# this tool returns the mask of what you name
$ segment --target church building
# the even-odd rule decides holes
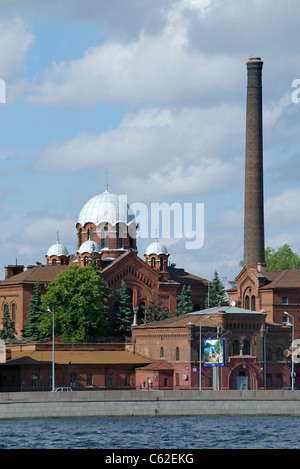
[[[137,228],[134,214],[127,203],[119,196],[109,192],[106,184],[105,192],[93,197],[85,203],[79,214],[76,224],[76,238],[77,250],[75,256],[70,256],[68,249],[61,243],[58,236],[56,242],[48,248],[45,256],[46,260],[45,265],[28,266],[26,270],[23,265],[10,265],[5,267],[5,279],[0,282],[0,290],[1,320],[3,316],[5,303],[7,303],[19,337],[26,321],[30,300],[35,284],[39,280],[42,293],[46,292],[45,285],[53,281],[58,273],[66,269],[73,264],[84,266],[90,262],[91,256],[95,256],[97,265],[102,268],[102,273],[107,285],[114,294],[108,299],[110,311],[114,311],[118,299],[116,292],[120,287],[123,280],[126,284],[132,308],[136,313],[136,320],[140,323],[144,322],[143,307],[152,299],[154,295],[162,301],[166,310],[171,314],[177,310],[177,296],[181,294],[183,286],[190,287],[194,311],[203,309],[208,291],[209,281],[178,268],[169,261],[170,254],[165,246],[157,238],[150,242],[144,254],[144,259],[139,258],[136,241],[136,232]]]

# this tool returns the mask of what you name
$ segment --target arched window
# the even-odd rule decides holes
[[[268,347],[266,351],[266,359],[270,361],[272,358],[272,352],[270,347]]]
[[[105,227],[102,229],[101,238],[101,248],[108,248],[108,239],[109,241],[108,234],[108,229],[109,228]]]
[[[91,227],[89,228],[88,229],[88,239],[93,240],[93,228]]]
[[[164,355],[164,348],[162,347],[160,347],[160,357],[161,359]]]
[[[36,375],[32,375],[31,378],[31,386],[35,388],[38,387],[38,376]]]
[[[176,347],[176,358],[174,358],[178,361],[180,356],[179,349],[179,347]]]
[[[82,243],[82,229],[80,228],[78,232],[78,237],[79,243],[78,243],[80,247]]]
[[[128,288],[127,287],[126,292],[129,297],[129,304],[132,309],[133,305],[133,290],[131,288]]]
[[[235,355],[239,355],[239,342],[238,340],[234,340],[232,346],[232,354]]]
[[[250,296],[246,295],[245,300],[245,309],[249,309],[249,297]]]
[[[155,258],[151,258],[151,265],[154,269],[155,267],[155,261],[156,263]]]
[[[56,259],[53,259],[52,261],[52,265],[56,265],[57,261],[56,263]]]
[[[163,271],[164,269],[164,262],[163,258],[160,258],[160,271]]]
[[[282,361],[283,357],[282,349],[279,346],[276,350],[276,360],[278,361]]]
[[[12,303],[12,308],[11,306],[12,312],[12,321],[15,322],[16,318],[16,304],[14,303]]]
[[[118,249],[122,248],[122,236],[120,236],[120,230],[118,225],[116,229],[117,243],[117,247]]]
[[[243,343],[243,355],[250,355],[250,344],[248,340],[244,340]]]
[[[255,311],[255,297],[253,294],[251,297],[251,310],[254,311]]]

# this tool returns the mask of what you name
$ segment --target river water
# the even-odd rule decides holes
[[[212,449],[300,449],[300,417],[294,417],[158,417],[136,418],[86,418],[52,419],[18,420],[0,421],[1,438],[0,443],[0,449],[146,449],[187,449],[191,450]]]

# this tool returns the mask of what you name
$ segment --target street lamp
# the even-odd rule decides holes
[[[52,348],[52,393],[55,389],[55,376],[54,371],[55,373],[54,367],[54,363],[55,363],[54,359],[55,355],[54,348],[54,314],[50,309],[48,306],[47,311],[50,312],[52,315],[52,343],[53,341]]]
[[[201,343],[202,341],[202,331],[201,326],[203,321],[207,319],[210,319],[210,317],[208,314],[207,316],[203,318],[200,322],[199,333],[199,389],[201,392],[202,388],[202,363],[201,365],[202,357]]]
[[[292,319],[292,323],[290,322],[285,323],[286,326],[288,326],[292,327],[292,374],[291,372],[292,378],[292,390],[294,390],[294,318],[292,315],[285,311],[284,314],[288,316]]]

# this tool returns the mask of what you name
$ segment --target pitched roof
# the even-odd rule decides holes
[[[173,367],[169,362],[163,360],[159,360],[151,363],[150,364],[143,367],[142,370],[151,371],[149,370],[158,371],[173,371],[174,368]]]
[[[285,288],[300,288],[300,269],[290,269],[279,272],[266,272],[266,276],[270,281],[270,283],[263,286],[262,289]]]
[[[170,275],[170,280],[176,281],[177,282],[181,284],[197,284],[208,285],[211,283],[210,281],[190,273],[181,268],[176,268],[171,266],[167,269]]]
[[[211,316],[215,315],[220,314],[220,319],[222,318],[220,313],[227,314],[232,314],[261,315],[266,316],[266,312],[259,312],[231,306],[218,306],[198,311],[189,313],[184,315],[178,316],[174,316],[162,320],[135,326],[137,329],[156,328],[161,328],[186,327],[190,323],[197,327],[201,324],[204,327],[216,327],[218,322],[215,317],[212,322]],[[211,317],[206,318],[206,316],[210,316]]]
[[[66,351],[61,351],[55,351],[54,360],[56,365],[66,365],[70,362],[78,365],[82,364],[109,365],[119,365],[128,364],[142,366],[142,365],[151,363],[151,360],[132,353],[128,351],[74,351],[70,350]],[[12,351],[11,355],[11,359],[6,361],[5,365],[17,365],[44,364],[44,365],[52,363],[52,350],[42,351],[31,351]]]
[[[58,274],[62,271],[67,269],[69,265],[41,265],[37,266],[31,267],[26,270],[7,279],[0,282],[0,288],[2,285],[17,284],[28,283],[33,284],[39,279],[41,283],[49,283],[53,281]]]

